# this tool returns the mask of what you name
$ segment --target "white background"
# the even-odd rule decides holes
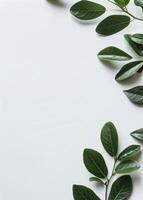
[[[110,121],[114,122],[118,129],[120,142],[120,150],[129,145],[137,142],[128,135],[131,131],[143,127],[143,108],[133,105],[121,91],[141,84],[143,80],[141,77],[136,78],[123,84],[119,84],[115,82],[114,77],[119,68],[107,67],[97,60],[97,53],[103,48],[110,45],[115,45],[135,55],[124,40],[123,35],[125,33],[143,32],[143,23],[136,21],[125,30],[117,34],[110,37],[101,37],[95,33],[96,24],[100,21],[102,17],[93,23],[84,24],[76,21],[69,13],[69,8],[75,1],[69,1],[63,0],[63,4],[54,5],[44,0],[0,0],[0,200],[72,200],[72,183],[83,184],[95,188],[88,180],[90,175],[85,168],[82,161],[82,153],[84,148],[94,148],[104,153],[110,170],[112,166],[112,160],[103,149],[100,140],[100,131],[105,122]],[[133,174],[135,185],[134,191],[131,200],[142,199],[143,195],[143,166],[137,173]],[[96,192],[103,199],[104,190],[97,187]],[[133,9],[130,5],[130,9],[139,16],[141,15],[138,9]],[[110,4],[105,0],[97,2],[104,2],[108,8]],[[113,13],[109,10],[109,14]]]

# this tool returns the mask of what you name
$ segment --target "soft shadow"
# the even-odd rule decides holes
[[[107,61],[100,60],[100,61],[104,66],[105,67],[106,67],[112,70],[113,71],[117,71],[118,68],[119,70],[119,64],[117,62]]]
[[[60,0],[46,0],[47,2],[54,6],[61,8],[65,8],[66,7],[66,3]]]

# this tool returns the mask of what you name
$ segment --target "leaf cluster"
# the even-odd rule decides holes
[[[132,34],[126,34],[125,37],[126,40],[131,47],[136,53],[138,56],[139,57],[135,58],[124,51],[114,46],[112,46],[105,48],[98,53],[98,58],[103,61],[127,61],[131,60],[130,61],[121,67],[121,68],[116,75],[115,78],[116,81],[121,82],[130,78],[142,72],[143,70],[143,34],[136,34],[130,35]],[[124,91],[124,92],[129,99],[134,103],[139,104],[143,104],[143,86],[138,86]]]
[[[110,176],[109,171],[107,165],[103,156],[97,151],[93,149],[85,149],[83,153],[83,158],[84,164],[87,170],[94,176],[90,178],[90,181],[93,181],[105,186],[105,200],[128,200],[131,195],[133,188],[132,179],[130,175],[128,175],[132,172],[136,171],[140,167],[138,162],[135,160],[135,156],[141,151],[141,149],[139,145],[131,145],[126,148],[120,153],[118,155],[118,134],[116,128],[112,122],[107,122],[103,127],[101,131],[101,141],[104,148],[108,154],[112,157],[113,157],[114,163],[112,171]],[[96,194],[90,189],[89,188],[82,185],[73,185],[73,194],[74,200],[100,200],[100,197]],[[121,175],[120,177],[115,180],[111,186],[110,185],[111,181],[112,178],[117,175]],[[111,192],[108,191],[110,186],[110,191]]]
[[[108,0],[109,2],[113,4],[119,8],[119,11],[121,11],[126,14],[123,14],[119,15],[119,14],[114,15],[110,15],[104,19],[98,24],[96,28],[96,32],[102,35],[108,36],[116,33],[122,30],[128,26],[134,19],[143,21],[143,19],[139,18],[135,16],[131,13],[129,12],[127,7],[130,2],[130,0]],[[85,20],[83,21],[91,20],[95,19],[106,13],[108,11],[106,7],[105,6],[95,2],[86,0],[80,0],[80,1],[74,4],[70,9],[70,11],[72,15],[80,20]],[[135,6],[138,6],[143,7],[143,0],[135,0],[134,3]]]

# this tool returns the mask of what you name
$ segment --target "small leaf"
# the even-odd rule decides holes
[[[85,148],[83,157],[84,159],[84,163],[88,171],[94,175],[95,176],[99,178],[103,178],[107,177],[108,173],[108,170],[104,159],[100,153],[94,150],[90,149],[86,149]]]
[[[140,45],[143,45],[143,34],[135,34],[131,36],[132,41]]]
[[[124,61],[132,59],[132,57],[128,54],[120,49],[113,46],[109,47],[108,47],[100,51],[98,55],[99,59],[104,60],[111,60],[120,61]]]
[[[136,6],[138,6],[143,7],[143,0],[134,0]]]
[[[101,134],[101,140],[103,145],[105,149],[111,156],[115,157],[117,155],[118,147],[118,136],[117,131],[113,123],[111,122],[107,122],[109,123],[106,123],[102,129]]]
[[[132,48],[139,56],[143,56],[143,45],[140,45],[136,43],[132,40],[132,35],[127,34],[124,36],[126,40]]]
[[[140,145],[131,145],[125,149],[119,154],[118,159],[119,160],[123,160],[128,159],[138,154],[141,150],[141,149]]]
[[[86,199],[91,200],[100,200],[100,198],[90,189],[84,186],[80,185],[73,185],[73,194],[74,200],[88,200]]]
[[[123,176],[119,178],[113,183],[110,194],[108,200],[128,200],[131,195],[133,188],[132,180],[130,176],[126,175],[124,176]]]
[[[123,161],[117,165],[116,169],[115,170],[116,173],[119,174],[125,174],[133,172],[139,169],[140,167],[138,163],[139,162],[137,162],[133,160],[126,160],[124,161]]]
[[[131,102],[138,104],[143,104],[143,86],[138,86],[131,89],[127,90],[124,91],[125,94]]]
[[[91,182],[96,182],[104,185],[104,182],[100,179],[96,177],[92,177],[88,180]]]
[[[71,14],[75,16],[77,18],[81,20],[89,20],[94,19],[100,16],[105,13],[106,9],[105,7],[99,4],[89,1],[82,1],[84,0],[80,1],[76,3],[72,6],[70,10]]]
[[[108,36],[116,33],[122,30],[127,27],[130,23],[131,20],[129,16],[121,15],[112,15],[110,16],[105,19],[100,23],[99,24],[96,29],[96,32],[103,35]]]
[[[122,7],[125,7],[127,5],[129,5],[127,4],[131,1],[129,0],[114,0],[116,3]]]
[[[129,63],[123,66],[119,72],[117,74],[115,78],[117,81],[122,81],[127,79],[131,77],[136,74],[139,70],[143,68],[143,61],[136,61]]]
[[[138,140],[143,141],[143,128],[136,130],[131,133],[131,136]]]

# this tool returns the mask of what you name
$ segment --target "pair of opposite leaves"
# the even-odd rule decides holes
[[[133,19],[137,19],[141,20],[139,18],[135,17],[127,11],[126,6],[129,4],[130,0],[112,0],[114,1],[109,1],[111,2],[117,6],[124,12],[128,15],[112,15],[106,18],[101,22],[98,25],[96,29],[96,32],[103,35],[108,36],[116,33],[122,30],[128,26],[131,22],[132,21],[131,17],[135,18]],[[106,12],[106,8],[102,5],[91,1],[81,0],[73,5],[70,10],[71,14],[77,18],[81,20],[91,20],[97,18],[102,15]],[[143,0],[135,0],[134,2],[136,6],[138,6],[143,7]]]
[[[126,64],[120,69],[115,78],[116,80],[120,82],[125,80],[128,79],[133,76],[137,73],[141,73],[143,70],[143,34],[137,34],[131,35],[127,34],[126,36],[125,34],[125,38],[134,51],[138,54],[139,58],[136,58],[136,60],[132,62],[130,62]],[[113,46],[110,46],[100,51],[98,55],[99,59],[105,61],[127,61],[133,59],[133,57],[129,55],[129,54],[118,48]],[[131,89],[123,91],[127,96],[133,103],[142,104],[143,104],[143,86],[138,86]]]
[[[113,123],[109,122],[104,125],[104,126],[101,132],[101,141],[105,149],[109,154],[109,155],[113,157],[115,161],[115,163],[118,162],[113,171],[113,176],[116,174],[127,174],[132,172],[138,169],[140,165],[136,162],[138,161],[133,160],[133,157],[139,153],[141,149],[139,145],[131,145],[125,149],[118,155],[118,136],[117,131]],[[101,183],[101,184],[106,186],[106,184],[105,180],[110,180],[110,178],[108,179],[108,170],[104,159],[102,155],[98,152],[94,150],[90,149],[85,149],[83,155],[84,163],[88,171],[94,175],[95,177],[90,178],[91,181],[95,181]],[[128,175],[124,175],[120,177],[112,184],[112,185],[108,200],[126,200],[130,197],[133,188],[132,181],[131,177]],[[78,185],[74,185],[73,188],[73,195],[75,200],[100,200],[100,198],[90,189],[84,186]],[[141,128],[140,131],[135,131],[131,134],[136,137],[138,132],[142,133]]]

